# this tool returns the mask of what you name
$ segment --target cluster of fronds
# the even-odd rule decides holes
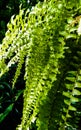
[[[16,129],[27,130],[31,129],[32,123],[36,123],[37,130],[55,130],[57,129],[62,130],[69,126],[76,128],[78,126],[73,124],[70,118],[72,118],[72,112],[76,113],[77,109],[76,105],[80,100],[81,91],[80,93],[81,83],[81,72],[80,55],[81,57],[80,50],[81,46],[80,41],[80,16],[77,21],[74,17],[77,13],[76,12],[81,11],[80,7],[81,3],[77,2],[75,7],[75,3],[70,2],[50,0],[51,1],[44,1],[43,3],[39,3],[33,8],[29,12],[29,10],[25,11],[20,9],[19,15],[15,16],[12,16],[10,23],[8,25],[8,30],[3,41],[2,45],[0,47],[0,76],[4,75],[4,73],[8,72],[13,64],[17,64],[17,68],[14,77],[12,81],[12,87],[14,87],[16,82],[21,72],[22,67],[25,62],[25,71],[24,78],[26,82],[25,86],[24,95],[23,113],[21,125]],[[65,103],[63,103],[63,97]],[[77,26],[79,22],[79,27]],[[77,57],[75,54],[76,51]]]

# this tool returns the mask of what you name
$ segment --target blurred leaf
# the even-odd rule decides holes
[[[69,98],[71,97],[71,93],[69,92],[63,92],[63,95]]]
[[[81,95],[81,92],[79,90],[75,89],[73,91],[73,95]]]
[[[65,100],[64,98],[64,103],[68,105],[70,104],[70,100]]]
[[[79,98],[73,97],[71,98],[71,102],[79,102]]]
[[[76,111],[76,108],[70,105],[69,108],[69,110],[74,111]]]
[[[13,103],[9,105],[4,112],[0,114],[0,123],[5,119],[8,114],[12,111],[14,104]]]
[[[23,92],[23,90],[18,90],[18,91],[15,97],[15,101],[17,101],[19,97]]]

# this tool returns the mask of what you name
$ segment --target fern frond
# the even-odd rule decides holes
[[[44,13],[41,9],[37,10],[33,10],[30,14],[29,18],[33,20],[29,21],[28,22],[29,27],[31,23],[31,26],[32,24],[34,21],[37,23],[33,26],[30,27],[32,27],[32,38],[30,43],[29,44],[28,56],[27,57],[25,67],[26,65],[25,76],[26,84],[26,88],[24,94],[24,107],[23,112],[22,123],[20,127],[23,129],[26,129],[30,127],[33,118],[35,119],[38,113],[39,104],[41,104],[43,99],[47,98],[47,95],[52,86],[53,82],[56,80],[56,76],[59,72],[58,67],[59,69],[59,59],[63,57],[63,55],[65,47],[64,48],[65,43],[63,37],[59,37],[58,39],[58,34],[54,34],[56,35],[54,36],[53,32],[57,29],[59,25],[55,28],[55,25],[53,24],[55,20],[55,17],[53,20],[53,6],[51,10],[51,14],[50,17],[49,14],[50,2],[49,5],[42,5],[42,10],[44,6],[44,12],[45,10],[47,14],[47,18],[49,16],[48,21],[46,17],[44,18],[44,22],[39,22],[37,21],[39,18],[39,11],[41,16],[41,12]],[[58,40],[57,39],[58,48],[54,41],[54,37],[56,41],[57,38]],[[35,11],[36,11],[36,18],[37,17],[35,21]],[[45,27],[45,23],[47,27],[46,28],[42,28]],[[46,126],[48,126],[47,123]],[[46,8],[49,7],[48,9]],[[34,12],[34,17],[33,15]],[[37,128],[40,129],[42,128]],[[35,8],[37,9],[37,7]],[[40,38],[40,42],[39,40]],[[37,12],[38,11],[38,14]],[[60,14],[60,11],[59,12]]]
[[[8,30],[3,40],[3,44],[0,47],[0,76],[4,75],[4,73],[8,72],[12,65],[13,64],[17,63],[17,66],[15,74],[12,84],[13,88],[17,80],[21,73],[21,68],[25,62],[25,72],[24,76],[25,84],[24,96],[23,113],[21,125],[16,129],[26,130],[31,128],[32,122],[36,122],[37,128],[39,130],[47,130],[54,129],[56,130],[56,126],[59,126],[59,122],[60,122],[60,126],[59,130],[63,130],[66,126],[71,125],[71,121],[68,120],[72,117],[71,113],[74,111],[75,113],[77,108],[75,105],[79,102],[79,97],[77,97],[81,95],[80,89],[81,75],[81,71],[80,58],[81,54],[79,49],[77,49],[77,56],[74,55],[75,49],[79,44],[80,40],[77,34],[77,25],[75,26],[71,25],[74,15],[75,17],[75,11],[78,10],[74,3],[61,1],[49,0],[51,1],[44,1],[43,3],[39,2],[36,6],[31,9],[31,11],[27,10],[26,13],[22,8],[17,16],[11,18],[11,22],[8,25]],[[64,103],[63,108],[64,114],[62,114],[62,121],[60,121],[60,117],[62,111],[60,106],[63,100],[62,92],[64,88],[63,96],[64,94]],[[65,78],[65,86],[61,85],[62,80],[64,82],[61,78]],[[56,113],[52,115],[52,107]],[[56,123],[54,128],[52,125],[52,122]],[[63,58],[66,63],[60,62]],[[59,113],[59,119],[57,119],[57,113]],[[71,19],[71,23],[68,22],[68,19]],[[67,71],[67,76],[63,73]],[[69,64],[69,58],[72,63]],[[55,97],[58,102],[56,104]],[[66,4],[69,5],[67,9]],[[72,8],[70,12],[68,10]],[[50,99],[53,98],[53,101]],[[70,56],[68,59],[68,55]],[[67,62],[68,64],[69,66],[67,66]],[[57,90],[56,85],[58,88]],[[74,44],[73,41],[71,41],[74,40]],[[59,98],[62,97],[62,99]],[[47,107],[48,104],[48,109]]]
[[[20,72],[22,68],[22,66],[24,62],[25,58],[27,54],[26,46],[25,48],[22,47],[20,51],[19,59],[17,69],[15,73],[15,74],[12,84],[12,88],[14,88],[14,86],[21,72]]]
[[[80,66],[81,68],[80,63],[80,54],[79,52],[81,51],[77,51],[76,55],[78,56],[73,56],[73,63],[74,61],[73,65],[71,62],[71,66],[75,66],[74,64],[78,65],[75,67],[75,70],[71,70],[67,72],[67,75],[65,79],[65,86],[67,91],[64,91],[63,94],[66,98],[64,99],[65,107],[63,108],[63,112],[64,114],[62,116],[63,121],[62,121],[60,125],[62,126],[58,129],[60,130],[65,129],[65,127],[71,126],[72,127],[76,127],[77,129],[77,123],[76,125],[77,120],[74,124],[72,123],[71,125],[72,116],[72,112],[76,113],[77,109],[77,103],[80,102],[81,90],[80,92],[81,85],[80,87],[81,83],[81,70]]]

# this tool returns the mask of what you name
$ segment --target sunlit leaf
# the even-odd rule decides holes
[[[71,93],[69,92],[63,92],[63,95],[69,98],[71,97]]]
[[[75,77],[66,77],[66,81],[67,80],[71,82],[75,82]]]
[[[68,114],[66,116],[67,118],[71,118],[72,116]]]
[[[70,104],[70,100],[65,100],[64,98],[64,103],[68,105]]]
[[[77,31],[78,35],[81,35],[81,19],[80,17],[79,24]]]
[[[67,21],[70,25],[73,21],[73,18],[71,17],[67,19]]]
[[[72,90],[73,86],[73,84],[65,84],[65,85],[68,90]]]
[[[79,98],[73,97],[71,98],[71,102],[79,102]]]
[[[73,95],[81,95],[81,92],[79,90],[75,89],[73,91]]]
[[[81,81],[81,75],[79,75],[77,80],[80,81]]]
[[[66,39],[74,38],[75,40],[77,37],[77,35],[73,34],[68,34],[66,37]]]
[[[69,110],[74,111],[76,111],[76,108],[70,105],[69,108]]]
[[[80,82],[76,82],[75,87],[76,88],[81,88],[81,83]]]

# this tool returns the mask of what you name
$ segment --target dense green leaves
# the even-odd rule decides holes
[[[8,24],[8,30],[5,35],[5,38],[3,39],[3,43],[0,47],[0,76],[4,75],[7,72],[11,69],[12,65],[17,64],[15,75],[12,81],[12,87],[14,88],[15,84],[22,72],[21,71],[24,63],[25,65],[25,72],[24,76],[25,84],[24,96],[23,111],[21,125],[18,126],[17,130],[28,130],[32,128],[32,123],[37,126],[37,130],[55,130],[57,129],[62,130],[69,126],[76,128],[77,124],[75,127],[76,122],[72,123],[73,115],[75,118],[78,107],[80,108],[80,98],[81,94],[80,90],[81,86],[81,65],[80,61],[81,56],[80,51],[81,51],[80,36],[80,18],[77,20],[76,16],[79,10],[81,11],[79,2],[75,3],[71,1],[59,1],[61,0],[56,1],[52,0],[48,1],[45,0],[44,3],[40,2],[34,7],[30,10],[20,9],[19,15],[13,16],[12,15],[11,20]],[[64,102],[62,101],[64,97]]]

